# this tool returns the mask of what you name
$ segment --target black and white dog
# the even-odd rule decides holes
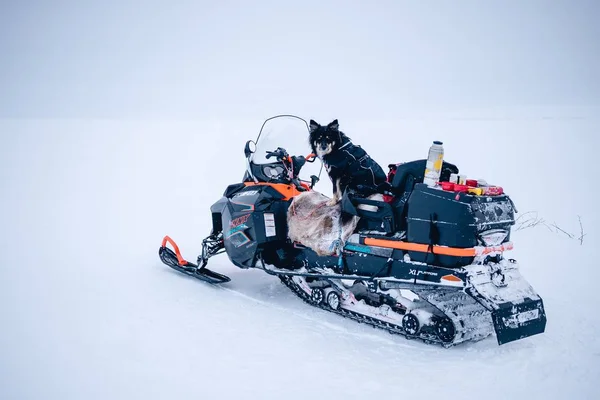
[[[386,175],[380,165],[375,162],[360,146],[354,145],[349,137],[339,130],[339,124],[337,119],[323,127],[313,120],[310,120],[310,131],[309,140],[313,153],[321,159],[333,184],[333,198],[327,203],[330,207],[340,201],[344,192],[348,189],[360,194],[367,196],[378,192],[379,187],[386,182]]]

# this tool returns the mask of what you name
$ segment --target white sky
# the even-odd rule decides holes
[[[387,117],[416,110],[545,105],[560,106],[600,104],[600,26],[597,22],[600,4],[592,0],[472,1],[468,0],[368,1],[172,1],[12,1],[0,4],[0,117],[218,118],[267,117],[280,112],[341,118],[359,114],[370,118]]]

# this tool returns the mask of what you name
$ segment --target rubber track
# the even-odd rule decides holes
[[[423,334],[413,335],[406,333],[401,326],[381,321],[375,318],[341,308],[335,311],[324,303],[318,305],[311,301],[310,296],[292,280],[290,276],[278,275],[282,283],[305,302],[310,305],[321,309],[361,323],[365,323],[372,326],[389,332],[389,333],[403,336],[408,339],[417,339],[429,344],[438,344],[446,348],[452,347],[455,343],[446,343],[442,341],[433,334]]]
[[[467,293],[459,291],[436,290],[428,289],[410,289],[422,299],[430,303],[452,320],[456,329],[456,335],[453,341],[453,345],[468,341],[478,341],[483,339],[492,334],[494,330],[491,313]]]

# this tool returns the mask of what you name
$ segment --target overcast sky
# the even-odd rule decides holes
[[[599,105],[600,97],[600,2],[592,0],[521,0],[315,1],[113,1],[62,1],[6,0],[0,4],[0,117],[152,118],[265,117],[281,112],[316,115],[386,117],[416,109],[424,110],[543,105]]]

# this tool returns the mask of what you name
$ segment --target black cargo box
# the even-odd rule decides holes
[[[440,188],[432,188],[423,183],[419,183],[415,187],[408,201],[407,226],[407,241],[416,243],[438,245],[459,248],[468,248],[485,245],[480,239],[480,234],[492,230],[506,230],[507,234],[502,243],[510,241],[510,229],[514,222],[514,206],[508,195],[481,196],[463,193],[445,191]],[[473,262],[473,257],[440,256],[431,253],[415,252],[410,251],[409,255],[412,260],[447,267],[460,267]]]

